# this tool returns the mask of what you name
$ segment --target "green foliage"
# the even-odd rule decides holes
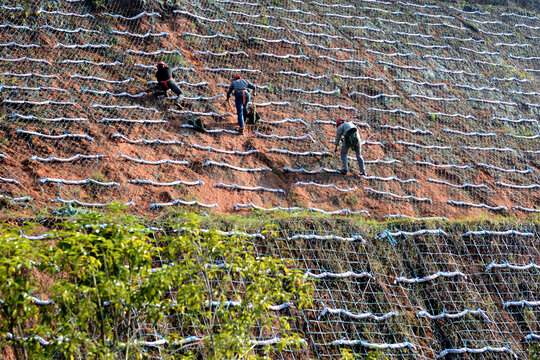
[[[164,293],[170,286],[170,280],[166,271],[152,274],[151,270],[154,257],[158,256],[160,249],[149,241],[146,228],[140,224],[135,217],[122,214],[122,208],[118,207],[110,213],[89,212],[81,215],[71,222],[63,224],[63,229],[56,232],[57,243],[49,249],[51,263],[55,265],[48,270],[53,274],[60,273],[64,275],[52,286],[55,302],[60,311],[53,316],[44,319],[55,331],[55,337],[69,338],[70,342],[56,342],[54,348],[68,357],[85,358],[116,359],[119,353],[140,358],[141,351],[132,333],[138,321],[153,324],[162,319],[164,313],[159,309],[166,308],[171,301],[163,298]]]
[[[57,208],[50,211],[51,215],[56,216],[73,216],[79,214],[83,214],[87,212],[84,208],[73,206],[70,204],[63,206]]]
[[[36,334],[36,327],[31,325],[31,320],[38,315],[39,310],[34,304],[32,297],[38,291],[38,284],[35,277],[37,264],[45,260],[44,257],[31,241],[18,235],[18,229],[4,225],[0,227],[0,276],[0,345],[7,345],[11,347],[16,359],[30,359],[38,351],[39,345],[35,342],[25,342],[24,338],[30,338]]]
[[[352,194],[349,194],[344,197],[344,201],[349,205],[353,206],[358,204],[359,202],[359,201],[358,197]]]
[[[302,342],[298,334],[290,333],[288,319],[284,317],[276,318],[269,310],[271,305],[294,301],[296,307],[301,308],[310,303],[309,296],[313,287],[304,281],[301,272],[292,269],[282,260],[269,257],[257,257],[253,248],[242,236],[224,237],[215,232],[201,233],[198,229],[199,219],[194,218],[183,227],[188,229],[183,235],[168,238],[164,253],[169,258],[183,258],[179,265],[175,267],[175,284],[182,284],[176,295],[177,306],[175,310],[184,314],[184,324],[205,334],[203,357],[207,359],[228,359],[232,358],[255,359],[266,357],[254,353],[254,345],[251,340],[253,330],[257,326],[268,332],[277,328],[282,330],[281,340],[277,348],[302,346]],[[266,348],[263,352],[267,355],[271,348]],[[188,266],[182,269],[184,261]]]
[[[269,21],[267,16],[263,14],[262,16],[257,19],[257,23],[264,25],[269,25]]]
[[[540,360],[540,346],[538,345],[534,345],[529,348],[530,354],[530,360]]]
[[[9,207],[11,204],[9,199],[4,197],[0,197],[0,209],[7,207]]]
[[[385,356],[383,352],[380,350],[374,350],[368,352],[367,360],[389,360],[387,356]]]
[[[105,187],[99,185],[92,182],[88,182],[85,186],[87,189],[95,193],[107,191],[108,189],[109,188]],[[101,172],[98,171],[91,174],[89,178],[96,181],[105,183],[109,181],[106,175],[105,175]]]
[[[99,172],[95,172],[89,177],[92,179],[101,182],[107,182],[108,180],[106,176],[103,173]]]
[[[106,10],[107,8],[106,4],[107,4],[106,0],[88,0],[88,2],[92,10],[93,11],[102,10]]]
[[[190,67],[191,64],[181,55],[176,53],[171,53],[173,54],[167,54],[163,57],[163,61],[169,66],[172,68],[173,67],[177,66]]]
[[[36,248],[36,243],[18,236],[16,228],[0,227],[0,250],[4,256],[0,260],[0,319],[0,338],[4,340],[9,332],[16,336],[6,342],[17,354],[17,359],[38,359],[61,356],[67,359],[141,359],[153,353],[140,342],[140,325],[145,324],[144,332],[157,332],[169,343],[158,352],[162,358],[189,359],[202,356],[206,359],[224,359],[237,358],[252,359],[267,358],[271,351],[302,346],[303,342],[298,334],[290,331],[289,318],[276,316],[269,306],[292,301],[297,309],[309,305],[312,284],[305,281],[301,272],[292,269],[292,264],[270,257],[258,256],[252,244],[240,236],[226,237],[215,231],[201,232],[198,217],[192,215],[180,226],[169,228],[171,235],[155,238],[150,236],[149,230],[139,218],[125,214],[125,206],[115,205],[105,212],[90,211],[60,225],[53,233],[54,243]],[[53,279],[53,284],[48,290],[54,305],[37,307],[30,296],[39,293],[35,274]],[[251,340],[262,333],[271,337],[276,332],[281,340],[271,348],[258,346]],[[36,334],[51,342],[45,348],[32,339]],[[193,335],[189,345],[179,333],[171,332],[173,328],[182,329],[181,334]]]
[[[353,353],[350,349],[342,348],[341,350],[342,358],[340,359],[345,360],[353,360],[355,355]]]
[[[364,359],[369,360],[388,360],[390,359],[386,356],[384,354],[381,350],[373,350],[368,352],[367,357]],[[341,349],[342,356],[341,360],[353,360],[356,358],[363,358],[360,355],[353,353],[353,351],[349,349]]]

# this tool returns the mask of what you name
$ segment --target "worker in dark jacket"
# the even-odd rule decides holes
[[[226,101],[228,101],[232,93],[234,92],[236,109],[237,109],[238,125],[239,126],[237,130],[240,134],[244,133],[245,124],[245,120],[247,116],[248,108],[248,104],[250,100],[250,95],[247,89],[251,89],[255,90],[255,85],[244,79],[240,75],[234,76],[234,78],[228,89]]]
[[[174,75],[172,71],[164,62],[160,61],[157,65],[156,79],[157,79],[159,89],[166,93],[168,89],[171,90],[177,95],[176,102],[180,102],[183,98],[182,92],[174,80]]]
[[[335,146],[335,150],[336,152],[342,137],[344,138],[343,144],[341,150],[341,159],[343,164],[343,168],[341,171],[342,174],[347,174],[348,170],[348,162],[347,155],[350,147],[355,151],[361,175],[366,175],[364,161],[361,154],[361,143],[357,127],[351,122],[346,122],[343,118],[339,118],[336,122],[336,137],[334,142]]]

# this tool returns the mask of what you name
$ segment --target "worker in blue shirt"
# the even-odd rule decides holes
[[[240,75],[236,75],[231,83],[227,92],[227,96],[226,101],[228,101],[232,93],[234,92],[238,121],[238,127],[237,131],[241,134],[245,133],[244,132],[245,124],[245,120],[247,116],[248,110],[248,104],[250,100],[250,94],[248,89],[253,89],[255,94],[255,86],[247,80],[243,79]]]

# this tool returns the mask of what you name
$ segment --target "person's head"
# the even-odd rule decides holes
[[[233,80],[234,81],[239,79],[243,79],[241,75],[236,75]]]
[[[156,66],[158,68],[156,69],[161,69],[167,67],[167,66],[163,61],[159,61]]]
[[[336,127],[339,127],[342,123],[346,122],[345,119],[341,118],[340,118],[338,119],[337,119],[336,123]]]

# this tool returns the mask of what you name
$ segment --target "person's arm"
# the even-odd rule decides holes
[[[226,101],[228,101],[233,90],[233,84],[231,83],[229,87],[227,92]]]
[[[337,149],[338,144],[339,145],[341,138],[343,134],[343,130],[344,126],[342,125],[341,125],[337,128],[336,133],[336,137],[334,141],[335,146],[336,146]]]
[[[252,89],[253,90],[253,94],[255,97],[256,93],[256,86],[250,82],[246,80],[247,85],[248,89]]]

